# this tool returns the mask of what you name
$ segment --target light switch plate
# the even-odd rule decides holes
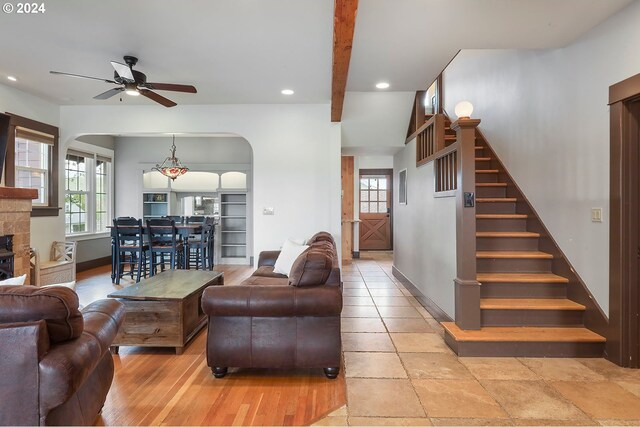
[[[603,222],[602,212],[602,208],[592,208],[591,213],[591,218],[592,222]]]
[[[267,207],[263,208],[263,215],[274,215],[274,208],[272,207]]]

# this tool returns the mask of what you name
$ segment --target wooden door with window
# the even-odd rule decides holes
[[[393,172],[391,169],[377,170],[360,169],[360,174],[359,189],[360,211],[359,215],[360,219],[360,250],[392,250],[392,229],[391,225],[392,201],[392,176]]]

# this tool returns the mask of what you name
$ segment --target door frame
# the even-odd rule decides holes
[[[610,125],[610,216],[609,293],[610,299],[609,328],[606,349],[606,358],[621,366],[636,368],[640,367],[640,304],[639,263],[640,231],[638,221],[640,214],[640,172],[638,171],[640,158],[640,127],[633,114],[640,114],[638,103],[640,99],[640,73],[609,87]]]
[[[360,214],[360,180],[363,175],[387,175],[389,178],[389,184],[388,182],[390,193],[389,200],[389,205],[390,237],[390,249],[392,252],[394,247],[393,242],[394,231],[393,222],[393,199],[394,195],[393,178],[394,170],[391,168],[384,169],[358,169],[358,186],[357,184],[358,191],[358,217]],[[357,237],[360,239],[360,236]]]

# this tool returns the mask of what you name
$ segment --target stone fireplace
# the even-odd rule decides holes
[[[32,200],[37,198],[37,190],[20,188],[0,187],[0,236],[11,236],[11,251],[14,255],[13,265],[14,271],[14,276],[19,276],[27,273],[27,279],[25,283],[30,283],[29,279],[30,269],[29,259],[30,241],[30,231]]]

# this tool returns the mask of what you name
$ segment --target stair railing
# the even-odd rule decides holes
[[[435,114],[424,123],[418,130],[416,138],[416,165],[420,166],[430,161],[434,160],[436,153],[437,153],[445,148],[445,118],[444,114]]]
[[[476,259],[476,210],[475,205],[476,167],[475,163],[476,129],[481,120],[477,119],[461,118],[451,124],[451,128],[457,133],[456,167],[457,171],[456,206],[456,257],[457,275],[454,280],[455,290],[455,322],[462,329],[480,329],[481,322],[480,299],[480,284],[477,280]]]

